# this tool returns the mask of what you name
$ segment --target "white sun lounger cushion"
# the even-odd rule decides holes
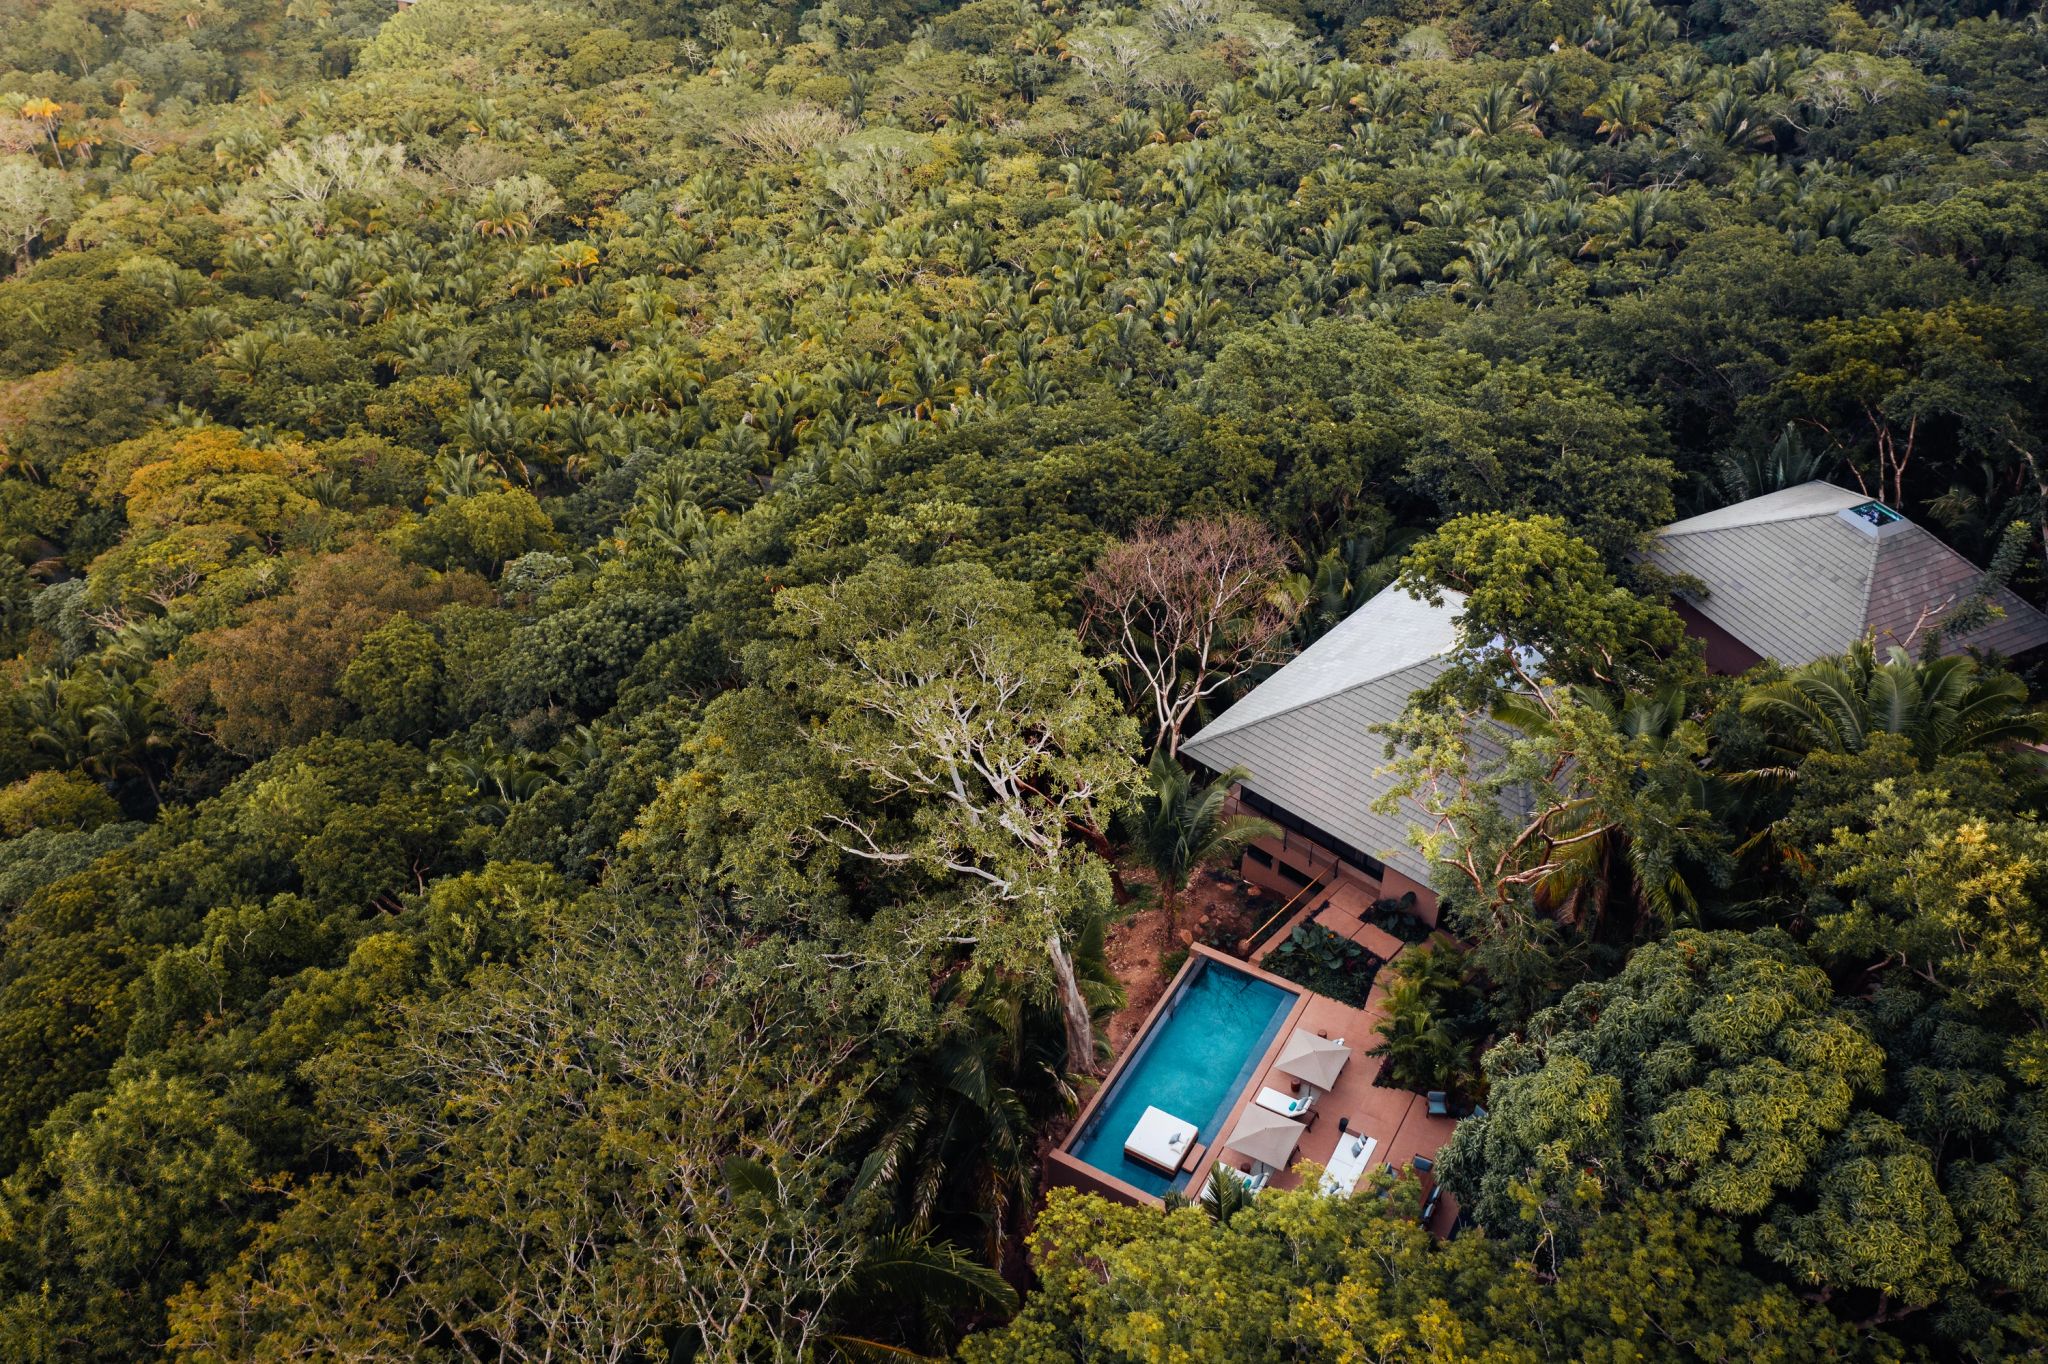
[[[1341,1137],[1323,1176],[1320,1190],[1327,1195],[1347,1195],[1352,1192],[1370,1165],[1377,1147],[1377,1139],[1350,1133]]]
[[[1258,1105],[1271,1111],[1290,1117],[1299,1117],[1312,1107],[1315,1099],[1315,1090],[1307,1090],[1299,1097],[1268,1087],[1262,1087],[1255,1100]]]
[[[1123,1145],[1126,1154],[1143,1163],[1168,1173],[1177,1171],[1196,1135],[1195,1125],[1155,1107],[1147,1107]]]

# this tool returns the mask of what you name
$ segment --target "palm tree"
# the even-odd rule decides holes
[[[1790,672],[1783,680],[1754,687],[1742,698],[1742,710],[1764,723],[1780,756],[1791,766],[1817,750],[1843,754],[1862,751],[1876,734],[1892,734],[1908,739],[1916,756],[1926,761],[2010,743],[2039,742],[2048,736],[2048,719],[2029,709],[2026,686],[2010,673],[1982,671],[1973,659],[1962,656],[1917,661],[1895,646],[1881,664],[1868,636],[1843,657],[1816,660]]]
[[[1236,1214],[1250,1204],[1253,1196],[1242,1176],[1218,1160],[1212,1164],[1202,1201],[1216,1223],[1227,1226]]]
[[[1620,80],[1611,83],[1585,111],[1586,116],[1598,120],[1597,134],[1605,136],[1611,144],[1618,144],[1631,135],[1648,131],[1655,125],[1643,87],[1632,80]]]
[[[1697,757],[1704,740],[1685,690],[1671,686],[1649,694],[1625,693],[1617,699],[1596,688],[1573,687],[1559,695],[1570,707],[1554,712],[1528,701],[1507,701],[1495,706],[1495,719],[1531,736],[1558,739],[1580,748],[1559,775],[1568,778],[1539,816],[1538,837],[1528,840],[1540,859],[1518,876],[1563,924],[1593,924],[1615,903],[1631,903],[1645,919],[1671,923],[1690,919],[1699,907],[1690,876],[1722,858],[1718,824],[1709,814],[1717,794]]]
[[[998,1020],[983,1015],[959,1021],[935,1046],[923,1047],[896,1071],[895,1085],[881,1096],[887,1118],[857,1176],[856,1190],[874,1189],[889,1198],[900,1225],[913,1232],[969,1234],[967,1223],[974,1223],[989,1263],[1000,1264],[1015,1214],[1030,1204],[1035,1172],[1033,1106],[1020,1087],[1063,1091],[1058,1063],[1036,1037],[1012,1035]],[[1058,1041],[1057,1025],[1044,1031]]]
[[[1365,1053],[1370,1057],[1385,1057],[1388,1075],[1399,1087],[1417,1091],[1452,1088],[1463,1065],[1464,1049],[1454,1032],[1436,1012],[1435,999],[1422,977],[1402,979],[1387,992],[1384,1016],[1379,1025],[1379,1041]]]
[[[19,692],[29,747],[50,757],[57,768],[79,767],[90,756],[91,746],[88,734],[91,722],[89,700],[78,687],[69,685],[55,671],[44,671]]]
[[[1390,239],[1380,243],[1358,268],[1360,277],[1365,286],[1374,293],[1384,292],[1405,278],[1412,277],[1420,270],[1415,258],[1395,241]]]
[[[1191,774],[1162,749],[1153,753],[1148,770],[1148,791],[1139,804],[1135,847],[1142,861],[1156,873],[1164,916],[1164,940],[1170,945],[1177,932],[1181,897],[1198,869],[1234,858],[1251,840],[1280,834],[1278,826],[1260,817],[1222,813],[1231,786],[1251,775],[1243,769],[1233,769],[1205,786],[1197,788]]]
[[[1464,951],[1448,942],[1436,941],[1401,952],[1392,965],[1392,969],[1402,981],[1415,983],[1426,995],[1442,999],[1450,997],[1463,988],[1465,981]]]
[[[1036,1137],[1053,1118],[1072,1111],[1079,1098],[1069,1081],[1065,1033],[1060,1010],[1018,977],[986,977],[968,999],[961,996],[957,979],[942,986],[938,1003],[949,1021],[938,1042],[913,1042],[900,1062],[883,1066],[892,1081],[877,1093],[877,1124],[868,1134],[853,1191],[886,1199],[897,1225],[917,1235],[938,1236],[979,1248],[987,1263],[1001,1265],[1015,1249],[1021,1216],[1032,1205],[1037,1169]],[[1092,1015],[1099,1019],[1124,1003],[1105,950],[1105,918],[1098,914],[1083,924],[1072,942],[1073,964]]]
[[[1532,109],[1524,103],[1519,90],[1504,84],[1497,84],[1484,91],[1458,116],[1464,128],[1469,132],[1483,138],[1521,132],[1541,136]]]
[[[876,1337],[872,1329],[879,1326],[889,1335],[936,1345],[951,1314],[963,1311],[983,1311],[1006,1315],[1016,1309],[1018,1295],[997,1269],[977,1262],[957,1245],[912,1229],[894,1228],[868,1239],[839,1285],[821,1306],[822,1338],[836,1358],[847,1360],[883,1359],[926,1360],[934,1357]],[[785,1203],[785,1191],[772,1165],[752,1157],[734,1156],[723,1162],[724,1179],[734,1212],[772,1226],[799,1212]]]
[[[472,751],[455,750],[429,765],[431,773],[447,779],[470,798],[463,810],[472,818],[492,824],[504,822],[513,806],[533,796],[557,779],[549,756],[515,746],[503,747],[488,737]]]
[[[1807,449],[1797,429],[1788,421],[1768,451],[1751,446],[1741,452],[1721,455],[1719,478],[1722,492],[1730,502],[1746,500],[1824,477],[1833,461],[1821,452]]]
[[[114,781],[129,772],[140,777],[155,807],[161,807],[162,802],[153,769],[155,752],[170,746],[164,732],[171,722],[154,695],[138,683],[126,682],[111,688],[100,702],[89,709],[87,738],[95,762]]]
[[[1641,248],[1649,245],[1662,218],[1661,191],[1631,190],[1599,200],[1591,215],[1597,230],[1589,235],[1580,254],[1602,255],[1611,250],[1623,248]]]

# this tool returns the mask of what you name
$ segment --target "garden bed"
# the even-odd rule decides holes
[[[1268,971],[1316,993],[1356,1008],[1364,1005],[1382,960],[1366,949],[1314,923],[1304,923],[1262,959],[1261,965]]]
[[[1383,898],[1375,901],[1365,914],[1364,920],[1407,944],[1418,944],[1428,941],[1435,931],[1434,927],[1411,912],[1417,898],[1410,892],[1398,898]]]

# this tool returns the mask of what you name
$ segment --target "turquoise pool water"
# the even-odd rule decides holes
[[[1155,1197],[1183,1184],[1188,1172],[1172,1179],[1126,1156],[1122,1145],[1149,1105],[1198,1124],[1198,1141],[1212,1146],[1231,1106],[1247,1084],[1297,998],[1296,993],[1204,956],[1196,963],[1111,1084],[1110,1090],[1066,1149],[1077,1159]]]

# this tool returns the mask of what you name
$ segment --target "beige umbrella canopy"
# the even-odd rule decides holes
[[[1286,1168],[1305,1129],[1300,1123],[1257,1105],[1249,1105],[1225,1143],[1228,1148],[1276,1169]]]
[[[1324,1090],[1331,1088],[1351,1055],[1350,1049],[1343,1044],[1298,1028],[1291,1034],[1275,1064],[1276,1069]]]

